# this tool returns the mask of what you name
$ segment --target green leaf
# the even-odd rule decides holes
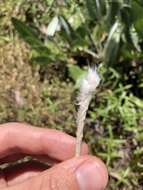
[[[123,25],[118,21],[116,21],[114,25],[112,27],[109,33],[109,35],[107,41],[105,45],[104,52],[104,59],[105,63],[109,64],[113,64],[115,61],[117,57],[118,52],[120,45],[120,41],[121,35],[123,31]]]
[[[68,67],[69,77],[71,77],[75,83],[76,83],[75,88],[79,88],[82,80],[85,75],[86,75],[87,71],[86,71],[82,69],[78,66],[77,65],[73,65],[69,64]]]
[[[143,6],[141,1],[136,1],[138,0],[134,1],[136,0],[132,1],[132,9],[133,21],[136,31],[138,32],[141,37],[143,37]]]
[[[113,27],[111,26],[115,23],[116,19],[116,18],[119,14],[121,6],[121,4],[119,0],[113,1],[115,0],[110,0],[112,1],[106,1],[107,7],[107,18],[106,19],[107,23],[106,23],[108,28]]]
[[[106,2],[102,0],[86,0],[85,3],[86,1],[86,5],[88,13],[92,20],[94,21],[98,20],[99,22],[100,20],[105,13]]]
[[[73,65],[69,64],[68,66],[69,76],[75,81],[77,81],[80,77],[81,75],[85,74],[85,71],[80,68],[79,66],[75,65]]]
[[[93,21],[96,19],[97,19],[96,10],[96,4],[95,0],[86,0],[86,5],[88,12],[89,15]]]
[[[142,39],[143,36],[143,18],[138,20],[134,23],[135,28],[139,35],[139,37],[140,35]]]
[[[50,36],[54,36],[55,32],[59,29],[60,25],[59,24],[59,20],[57,16],[55,16],[51,21],[48,26],[47,31],[47,35]]]
[[[72,44],[72,42],[76,39],[76,35],[74,30],[71,25],[68,21],[64,16],[59,16],[59,18],[60,24],[64,32],[63,34],[62,32],[63,35],[66,39],[67,40]]]
[[[47,56],[36,56],[38,57],[33,57],[32,60],[32,62],[44,65],[50,64],[53,60],[49,57]]]
[[[139,4],[140,3],[135,0],[130,2],[133,2],[131,3],[132,5],[132,13],[134,21],[136,20],[137,22],[138,19],[142,19],[143,17],[143,5]]]
[[[135,28],[134,27],[133,25],[130,29],[130,33],[132,42],[135,48],[140,52],[141,52],[141,50],[139,44],[139,38],[138,33],[137,33]]]
[[[137,99],[134,95],[133,98],[130,100],[133,100],[133,103],[138,107],[142,109],[143,109],[143,101],[138,98]]]
[[[38,34],[37,34],[33,31],[31,27],[28,26],[23,22],[15,18],[12,18],[12,22],[15,28],[18,32],[21,38],[25,40],[25,42],[27,42],[31,47],[39,52],[46,53],[50,53],[50,52],[47,47],[44,46],[42,41],[39,39],[38,38]]]
[[[133,24],[133,15],[132,13],[133,7],[131,7],[131,4],[123,4],[120,13],[121,11],[121,19],[124,24],[124,32],[126,40],[127,44],[128,42],[128,48],[129,46],[132,50],[133,48],[133,47],[137,49],[137,51],[140,51],[139,42],[139,37],[137,32]]]

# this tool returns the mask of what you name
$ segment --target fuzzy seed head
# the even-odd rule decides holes
[[[81,84],[80,94],[90,94],[92,95],[95,91],[100,82],[100,78],[97,72],[95,67],[93,68],[89,68],[88,72],[86,76],[83,80]]]

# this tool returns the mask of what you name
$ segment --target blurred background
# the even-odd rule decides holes
[[[74,136],[76,131],[76,97],[81,79],[86,73],[89,66],[96,65],[101,78],[101,83],[92,102],[88,111],[85,129],[84,140],[89,144],[91,153],[102,158],[108,166],[110,175],[110,182],[107,190],[143,190],[143,1],[141,0],[33,0],[0,0],[0,123],[13,121],[26,122],[41,127],[53,128],[64,131]]]

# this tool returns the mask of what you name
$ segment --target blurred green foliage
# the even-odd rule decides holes
[[[25,95],[25,99],[26,103],[22,107],[13,105],[9,108],[9,101],[6,104],[1,103],[1,122],[13,120],[26,121],[36,125],[64,130],[70,134],[75,135],[74,118],[75,113],[72,96],[74,96],[81,80],[85,73],[88,66],[97,65],[102,80],[88,112],[85,133],[85,140],[89,144],[92,153],[100,156],[108,165],[111,178],[108,189],[118,189],[141,190],[143,185],[143,152],[142,148],[143,132],[143,50],[143,5],[142,0],[111,0],[107,1],[101,0],[37,0],[8,0],[0,2],[0,7],[2,11],[0,18],[0,42],[4,44],[13,41],[17,38],[17,32],[22,39],[27,43],[24,47],[17,39],[16,43],[23,48],[27,47],[29,54],[22,54],[20,60],[13,59],[13,67],[16,68],[20,78],[15,84],[19,86],[21,78],[26,82],[24,91],[20,88],[21,93]],[[11,46],[8,50],[3,47],[3,52],[0,54],[4,56],[5,63],[1,62],[2,65],[6,65],[11,59],[19,54],[16,50],[11,53]],[[21,73],[18,65],[25,60],[24,56],[26,56],[26,63],[32,63],[25,66],[32,72],[27,72],[23,65],[19,67],[26,71]],[[38,92],[36,100],[32,101],[35,96],[32,90],[28,96],[29,89],[33,89],[33,84]],[[11,88],[1,89],[1,95],[8,92],[16,86],[10,83]],[[10,72],[11,68],[4,67],[6,71]],[[37,72],[35,77],[31,76],[33,72]],[[5,114],[5,110],[11,110]],[[4,99],[9,100],[9,96]],[[2,72],[1,76],[6,75]],[[11,55],[9,59],[7,55]],[[4,52],[7,52],[5,57]]]

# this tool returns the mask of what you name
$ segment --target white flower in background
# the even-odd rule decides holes
[[[77,135],[76,152],[76,156],[79,156],[81,151],[81,146],[83,135],[84,124],[86,116],[87,111],[91,100],[96,90],[96,89],[100,82],[100,78],[96,70],[96,67],[92,68],[89,68],[87,75],[83,79],[81,83],[81,85],[79,95],[77,99],[78,101],[79,109],[77,115]]]

